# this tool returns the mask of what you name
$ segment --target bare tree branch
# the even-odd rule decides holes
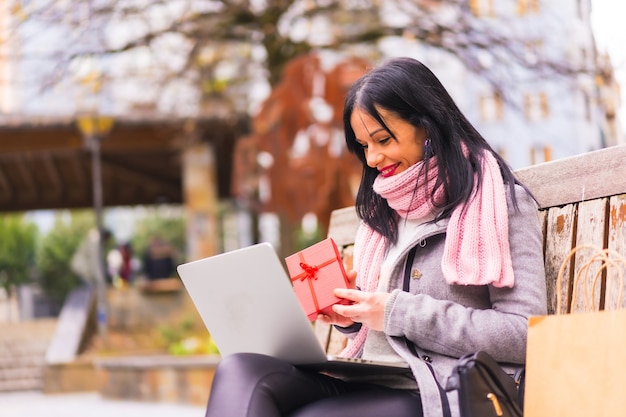
[[[164,0],[156,1],[134,0],[43,0],[26,2],[14,0],[15,4],[25,4],[20,9],[25,16],[24,22],[35,28],[55,27],[67,34],[66,44],[49,51],[47,58],[53,62],[42,85],[48,88],[61,81],[70,68],[70,63],[85,57],[107,57],[120,56],[145,48],[152,51],[153,59],[160,66],[152,72],[159,75],[158,85],[164,85],[182,77],[206,89],[203,95],[224,100],[245,81],[252,66],[265,68],[270,85],[276,85],[286,62],[297,56],[318,48],[346,51],[358,46],[374,48],[379,40],[390,37],[403,37],[454,56],[469,70],[483,78],[503,99],[509,97],[520,78],[529,80],[560,76],[572,78],[579,74],[589,74],[593,69],[588,63],[574,64],[563,56],[551,56],[540,48],[531,51],[536,35],[519,30],[515,22],[515,16],[476,16],[466,0],[269,0],[265,2],[229,0],[200,1],[196,0]],[[163,46],[175,36],[182,45],[175,51],[165,51]],[[236,69],[226,82],[218,73],[225,64]],[[238,48],[248,51],[244,54],[226,53],[225,48],[235,52]],[[264,57],[258,59],[258,48],[262,48]],[[113,79],[113,75],[103,74],[103,79]],[[36,30],[30,39],[42,35]]]

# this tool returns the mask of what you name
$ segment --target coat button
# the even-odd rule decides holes
[[[422,276],[422,274],[420,270],[418,269],[413,269],[411,273],[411,278],[414,279],[420,279]]]
[[[430,363],[432,362],[432,358],[431,357],[427,355],[423,355],[422,358],[425,362]]]

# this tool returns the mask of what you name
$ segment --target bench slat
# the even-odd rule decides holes
[[[582,202],[578,204],[578,210],[575,246],[591,245],[597,248],[603,248],[605,243],[606,217],[608,199],[603,198],[594,200]],[[598,310],[600,305],[601,292],[603,284],[600,280],[595,291],[592,287],[592,280],[598,270],[600,270],[600,264],[596,262],[586,267],[589,260],[597,253],[593,250],[577,250],[575,257],[575,269],[574,274],[578,274],[584,266],[584,270],[580,280],[575,290],[577,295],[573,305],[570,307],[571,312],[580,312],[589,311],[592,306],[587,306],[585,298],[585,289],[590,297],[590,301],[595,306],[594,310]]]
[[[331,326],[325,324],[317,321],[314,321],[314,328],[316,336],[322,347],[328,354],[329,351],[329,343],[331,332]]]
[[[608,248],[617,252],[626,259],[626,194],[611,197],[609,207],[608,243]],[[626,297],[622,298],[621,306],[617,306],[618,292],[619,286],[626,285],[616,280],[610,280],[607,284],[607,299],[605,301],[607,308],[616,306],[617,307],[626,308]],[[626,268],[622,270],[626,280]]]
[[[354,206],[334,210],[332,213],[329,222],[329,226],[328,237],[332,237],[338,246],[343,246],[352,245],[354,242],[357,229],[360,222]]]
[[[347,344],[347,337],[338,331],[334,330],[333,326],[327,325],[320,322],[314,322],[315,330],[318,340],[328,355],[337,355],[344,349]]]
[[[568,265],[564,271],[562,284],[561,288],[556,288],[558,273],[563,261],[571,250],[572,246],[575,221],[575,205],[571,204],[564,207],[556,207],[549,210],[547,215],[545,236],[550,236],[551,238],[545,240],[545,249],[544,256],[548,305],[548,311],[551,315],[556,312],[557,302],[557,291],[563,297],[562,310],[558,313],[565,313],[569,300],[568,296],[569,292],[569,285],[571,277],[571,269]]]

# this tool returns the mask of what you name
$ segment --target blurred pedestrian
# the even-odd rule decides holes
[[[174,259],[174,250],[170,244],[166,242],[159,236],[154,235],[150,239],[149,244],[143,256],[143,270],[148,281],[170,278],[174,275],[175,268]]]
[[[133,261],[133,253],[131,244],[127,242],[119,245],[110,251],[107,256],[107,261],[109,273],[112,278],[113,286],[120,288],[124,288],[129,286],[132,281],[134,268]]]
[[[111,239],[112,235],[110,231],[105,228],[102,232],[102,242],[100,243],[100,234],[98,230],[93,227],[87,234],[80,244],[72,257],[70,264],[71,269],[85,284],[95,286],[99,283],[111,283],[111,278],[106,270],[104,262],[104,248]]]

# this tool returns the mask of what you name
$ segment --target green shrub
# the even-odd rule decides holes
[[[35,224],[25,220],[23,215],[4,215],[0,217],[0,287],[4,288],[9,295],[16,286],[30,282],[35,264],[36,252],[36,245],[38,234],[38,230]]]
[[[70,267],[70,261],[76,250],[90,229],[95,226],[95,219],[93,213],[86,211],[77,211],[75,212],[61,212],[57,214],[53,227],[42,239],[38,253],[37,262],[39,273],[39,283],[43,291],[55,302],[62,303],[69,292],[81,285],[81,280],[72,271]]]
[[[205,330],[198,329],[192,318],[188,318],[175,325],[165,326],[160,327],[159,332],[169,354],[178,356],[193,355],[202,355],[209,354],[218,355],[219,351],[211,337]]]

